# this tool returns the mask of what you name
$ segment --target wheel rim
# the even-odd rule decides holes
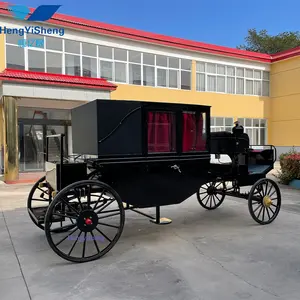
[[[29,195],[27,203],[27,208],[31,210],[32,211],[37,209],[41,211],[44,211],[44,216],[50,203],[51,199],[51,192],[47,185],[46,184],[45,177],[42,177],[33,187]],[[44,229],[43,225],[39,224],[34,220],[30,214],[29,215],[32,220],[39,228]]]
[[[107,186],[98,182],[88,181],[84,183],[71,185],[68,190],[61,191],[50,206],[46,217],[45,230],[48,241],[53,250],[59,255],[65,259],[76,262],[90,261],[98,258],[102,256],[112,248],[119,238],[122,232],[124,224],[124,209],[121,201],[117,193]],[[63,225],[51,222],[51,216],[55,216],[64,217]],[[69,232],[61,232],[63,228],[68,228]]]
[[[249,208],[252,216],[258,223],[263,224],[267,224],[272,222],[277,216],[279,212],[281,204],[281,197],[279,189],[277,185],[272,180],[264,179],[259,182],[253,186],[249,196],[250,200],[249,201]]]
[[[224,182],[220,181],[216,181],[218,182],[212,182],[206,183],[200,187],[199,191],[197,195],[198,196],[198,200],[202,206],[208,209],[212,209],[218,207],[223,201],[225,197],[224,190],[225,190],[225,186]]]

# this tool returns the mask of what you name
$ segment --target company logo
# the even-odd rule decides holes
[[[61,6],[62,5],[41,5],[36,8],[30,16],[26,19],[26,18],[30,12],[30,11],[29,7],[22,5],[9,5],[8,8],[10,10],[13,17],[20,20],[35,21],[46,21],[50,19],[57,11]]]

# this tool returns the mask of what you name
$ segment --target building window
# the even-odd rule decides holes
[[[82,70],[83,74],[81,74],[85,77],[97,77],[97,60],[96,58],[88,57],[82,57]]]
[[[46,71],[47,73],[62,74],[62,53],[46,52]]]
[[[65,52],[75,54],[80,54],[80,42],[71,40],[65,40]]]
[[[47,50],[62,51],[63,47],[62,49],[62,39],[60,38],[58,38],[47,36],[45,40],[46,41],[45,44]]]
[[[267,131],[266,120],[264,119],[259,119],[243,118],[239,118],[238,120],[242,126],[244,126],[245,133],[249,134],[250,144],[254,146],[257,145],[265,145],[266,143]]]
[[[38,72],[45,72],[45,52],[43,51],[36,51],[29,49],[28,52],[28,70]]]
[[[196,90],[202,92],[211,92],[246,95],[269,96],[269,72],[247,68],[243,68],[226,65],[212,63],[198,62],[196,64]]]
[[[232,129],[234,125],[234,121],[232,117],[211,117],[211,132],[218,132],[223,131],[232,132]]]
[[[191,90],[191,68],[192,62],[191,60],[181,59],[181,89],[187,90]]]
[[[100,78],[103,78],[109,81],[112,81],[113,79],[113,65],[112,61],[107,61],[101,60],[100,63]]]
[[[12,69],[25,70],[25,55],[24,48],[18,46],[10,45],[6,45],[6,64],[7,68]]]
[[[77,76],[81,76],[80,61],[80,56],[73,55],[67,54],[65,56],[65,74],[70,75]]]

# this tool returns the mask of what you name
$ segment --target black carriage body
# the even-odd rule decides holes
[[[238,186],[248,186],[252,185],[260,179],[265,178],[268,173],[274,168],[274,164],[276,160],[276,150],[274,146],[268,145],[263,146],[264,149],[252,149],[257,145],[250,145],[248,135],[244,133],[238,135],[228,132],[215,132],[211,134],[211,154],[218,154],[216,155],[224,154],[229,156],[232,162],[230,163],[211,164],[210,171],[211,176],[215,178],[219,177],[226,181],[236,181]]]
[[[73,153],[98,156],[92,162],[94,169],[98,170],[101,175],[100,180],[110,185],[117,191],[124,202],[139,208],[167,205],[180,203],[196,193],[200,185],[206,181],[210,162],[209,142],[210,132],[204,128],[210,128],[210,106],[131,101],[111,100],[95,100],[72,110],[72,129]],[[160,113],[159,117],[172,116],[174,128],[173,132],[172,147],[170,151],[163,149],[164,145],[160,144],[161,149],[153,149],[155,145],[149,146],[151,142],[149,126],[155,124],[149,120],[149,115],[153,117],[155,113]],[[194,149],[187,149],[184,137],[185,126],[191,119],[189,113],[202,124],[196,134],[201,140]],[[166,125],[171,124],[165,120],[162,124]],[[161,126],[155,129],[164,131]]]

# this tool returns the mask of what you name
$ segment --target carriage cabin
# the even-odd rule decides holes
[[[210,106],[134,101],[126,101],[96,100],[72,109],[72,118],[73,152],[77,154],[95,155],[99,158],[118,158],[123,159],[137,157],[144,158],[186,156],[195,155],[201,157],[209,162],[210,158],[209,149],[210,123]]]

